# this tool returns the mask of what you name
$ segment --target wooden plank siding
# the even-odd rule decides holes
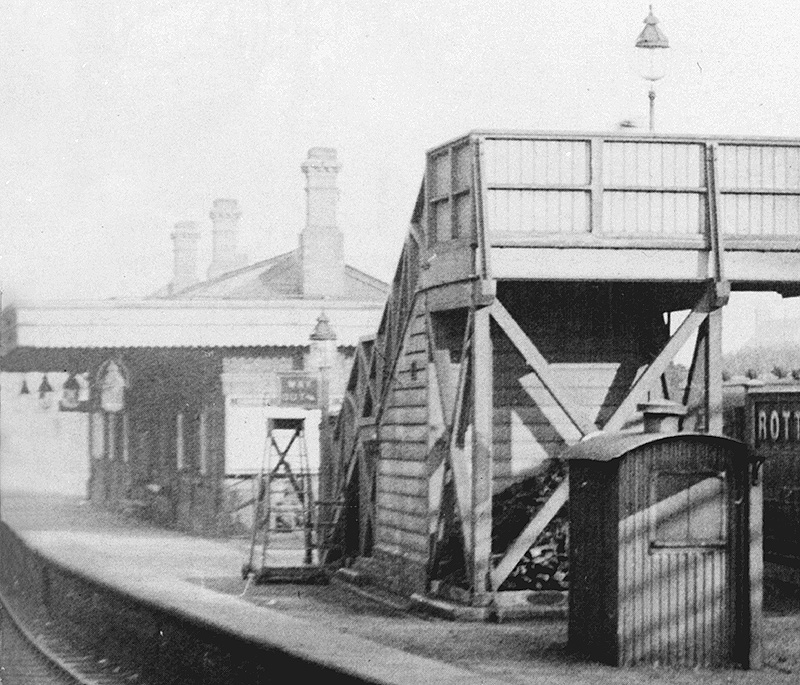
[[[427,562],[428,540],[428,479],[427,460],[429,452],[428,403],[428,340],[423,302],[418,299],[410,313],[410,317],[394,368],[393,378],[387,379],[389,386],[378,424],[379,450],[376,490],[376,517],[375,546],[385,554],[404,556],[408,555],[421,562]]]

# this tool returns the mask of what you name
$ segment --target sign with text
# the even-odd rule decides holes
[[[301,373],[295,373],[291,374],[283,374],[279,376],[280,388],[279,401],[281,406],[291,406],[316,407],[319,403],[319,381],[316,375]]]
[[[753,444],[757,446],[764,444],[775,444],[800,443],[800,401],[779,401],[776,397],[776,401],[754,402],[754,429]]]

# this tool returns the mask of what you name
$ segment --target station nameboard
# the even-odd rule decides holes
[[[800,398],[792,400],[777,397],[766,400],[757,399],[753,406],[754,426],[753,445],[774,444],[800,443]]]
[[[319,385],[318,376],[305,373],[293,373],[279,375],[280,389],[279,401],[281,406],[291,406],[314,407],[318,406],[319,402]]]

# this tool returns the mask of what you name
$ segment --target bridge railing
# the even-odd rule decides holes
[[[796,246],[800,240],[800,140],[703,138],[586,134],[529,134],[477,132],[430,151],[427,171],[428,231],[432,244],[469,237],[470,228],[483,223],[488,245],[531,242],[535,244],[637,240],[657,247],[666,242],[693,249],[706,243],[710,187],[708,173],[715,173],[720,231],[734,250],[738,242],[757,242],[767,249],[781,249],[781,242]],[[716,160],[709,172],[708,151],[713,147]]]

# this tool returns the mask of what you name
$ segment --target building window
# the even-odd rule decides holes
[[[179,471],[183,469],[185,456],[184,451],[185,447],[184,442],[184,414],[180,411],[176,417],[176,467]]]
[[[726,490],[725,472],[694,472],[662,471],[655,474],[651,482],[652,508],[652,548],[723,547],[727,541]]]

